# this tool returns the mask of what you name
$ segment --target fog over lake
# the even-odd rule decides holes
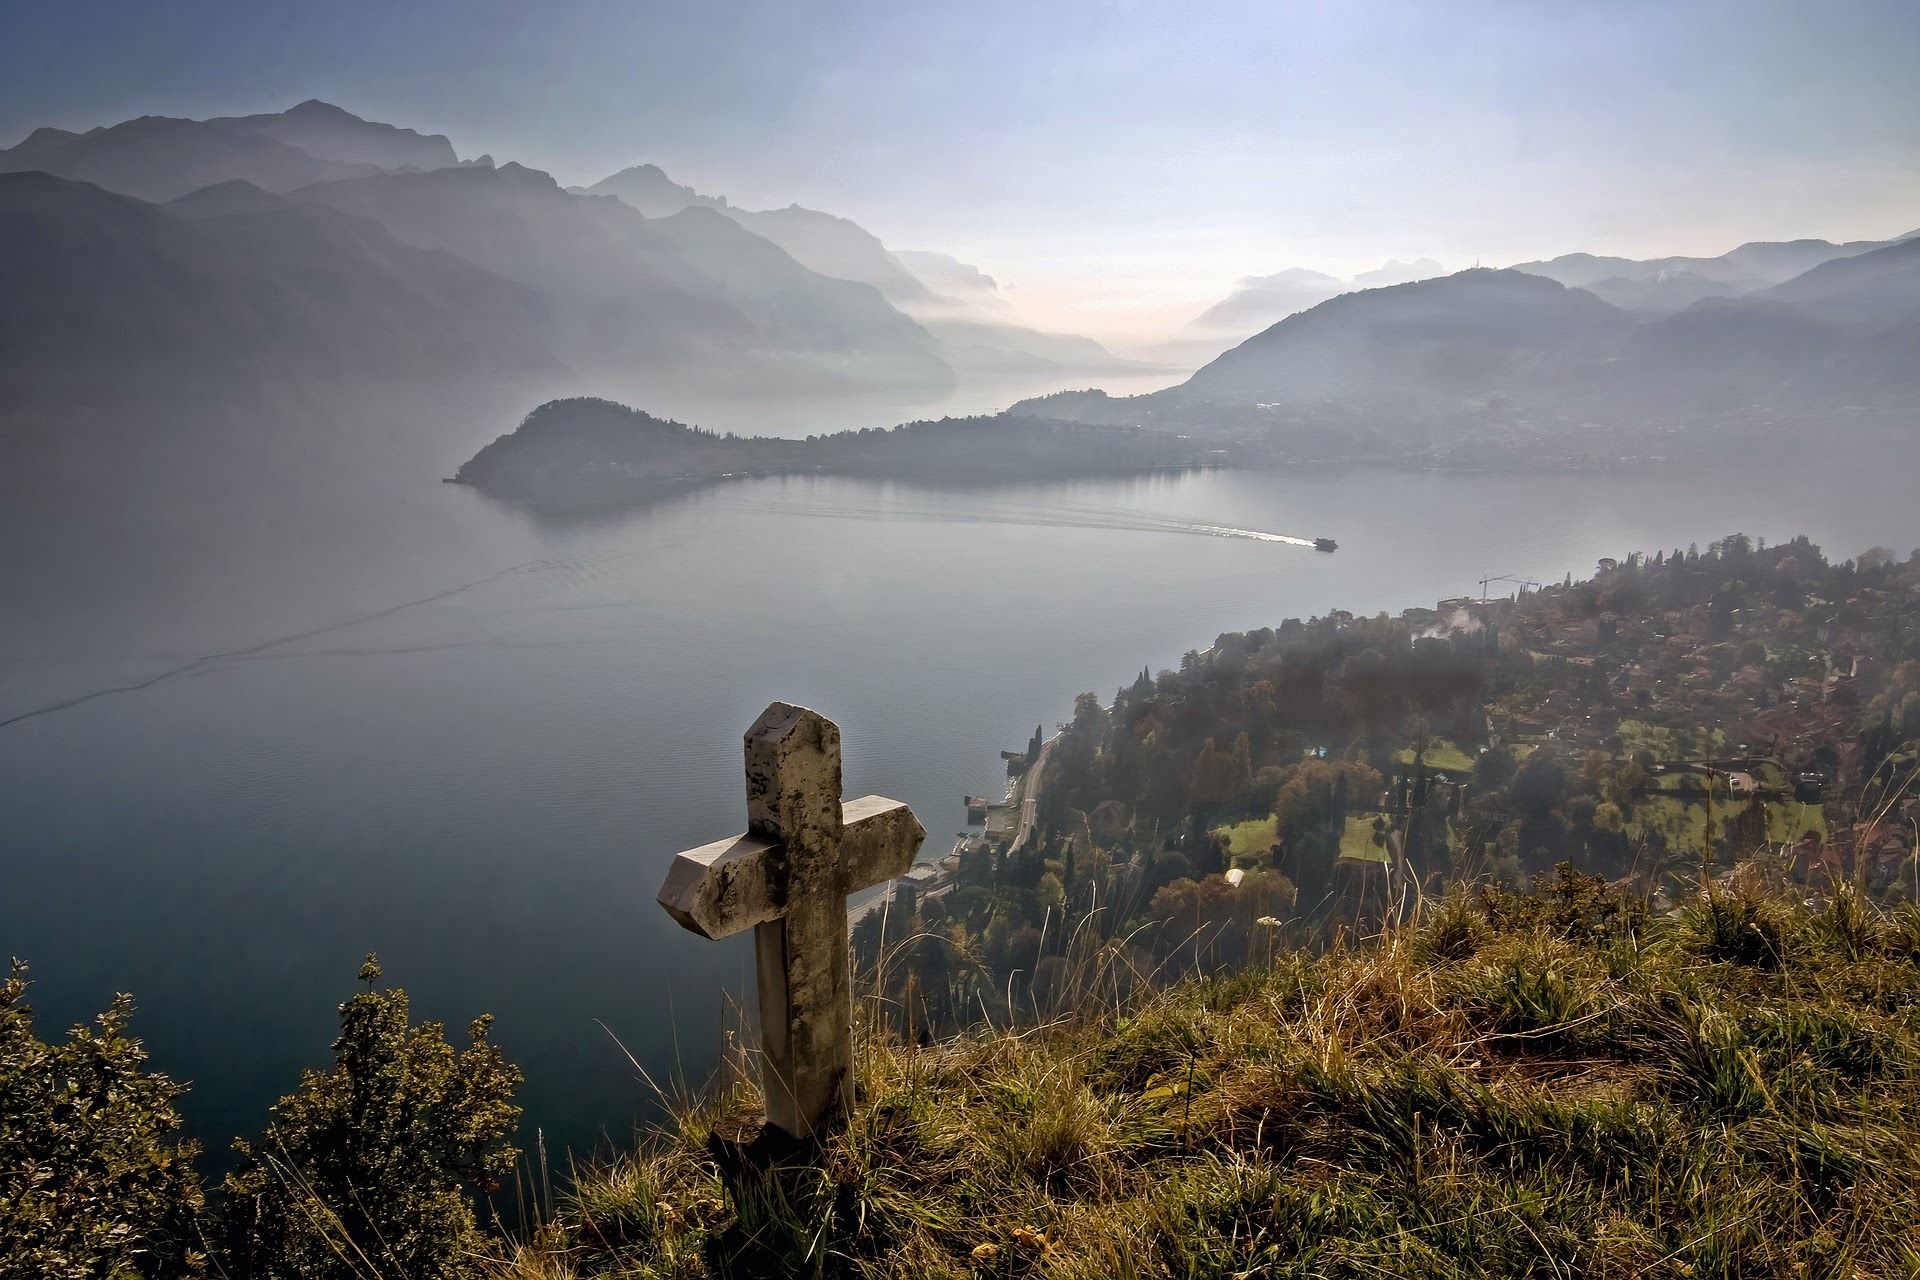
[[[1079,691],[1102,694],[1229,631],[1332,610],[1394,610],[1472,591],[1483,573],[1550,579],[1590,572],[1597,557],[1707,542],[1734,529],[1777,539],[1805,531],[1834,556],[1920,544],[1920,518],[1899,468],[1853,469],[1845,483],[1756,459],[1717,470],[1507,474],[1320,468],[1281,473],[1223,472],[966,491],[826,480],[768,479],[720,486],[597,523],[545,524],[437,479],[514,417],[442,405],[445,422],[412,435],[378,416],[330,429],[384,443],[380,466],[347,465],[335,448],[252,472],[153,476],[125,457],[6,484],[8,538],[0,677],[0,949],[33,961],[35,1004],[49,1028],[92,1015],[118,990],[134,991],[155,1067],[194,1082],[185,1106],[195,1132],[220,1149],[323,1056],[362,953],[375,949],[424,1014],[456,1023],[491,1010],[502,1045],[527,1070],[526,1115],[555,1149],[624,1139],[649,1099],[620,1046],[656,1076],[705,1073],[731,996],[749,988],[749,946],[707,943],[674,927],[652,900],[670,855],[744,825],[739,734],[770,699],[811,704],[843,726],[848,794],[882,792],[911,802],[940,854],[962,824],[961,796],[1001,786],[1000,750],[1065,717]],[[1332,556],[1231,531],[1337,537]]]

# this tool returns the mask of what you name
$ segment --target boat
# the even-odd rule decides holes
[[[1318,551],[1331,553],[1337,549],[1337,543],[1334,539],[1326,537],[1316,537],[1313,543],[1314,548]]]

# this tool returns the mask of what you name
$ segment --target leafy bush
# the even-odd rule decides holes
[[[34,1034],[30,1009],[23,1001],[27,986],[25,966],[16,961],[10,979],[0,985],[0,1275],[50,1280],[190,1276],[201,1272],[194,1227],[203,1196],[191,1166],[197,1145],[181,1139],[175,1100],[184,1089],[163,1075],[147,1072],[144,1048],[124,1033],[133,1008],[129,997],[120,995],[92,1027],[75,1026],[63,1044],[43,1044]]]
[[[494,1190],[519,1153],[506,1142],[521,1112],[510,1100],[522,1076],[488,1040],[490,1016],[470,1024],[468,1049],[456,1054],[439,1023],[410,1024],[409,998],[402,989],[372,990],[382,971],[371,954],[359,973],[370,989],[341,1005],[341,1027],[330,1069],[304,1073],[300,1090],[275,1104],[275,1118],[258,1142],[235,1142],[242,1166],[226,1178],[213,1232],[222,1266],[233,1275],[290,1280],[360,1280],[369,1275],[446,1280],[474,1275],[486,1241],[475,1220],[471,1198]]]

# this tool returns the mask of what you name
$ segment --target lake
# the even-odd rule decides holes
[[[215,1148],[256,1130],[302,1066],[321,1063],[362,953],[374,949],[423,1014],[459,1025],[482,1010],[497,1014],[497,1039],[528,1074],[522,1100],[554,1151],[625,1139],[650,1102],[625,1053],[658,1077],[702,1074],[713,1059],[728,1003],[751,990],[747,939],[711,944],[675,928],[652,900],[671,854],[743,827],[740,733],[775,698],[816,706],[842,725],[848,793],[882,792],[913,804],[938,855],[963,825],[962,795],[1003,785],[999,751],[1064,718],[1084,689],[1109,697],[1143,667],[1166,668],[1220,634],[1338,608],[1374,613],[1470,592],[1486,573],[1556,581],[1609,555],[1705,542],[1735,529],[1775,539],[1806,531],[1833,555],[1920,543],[1920,512],[1898,467],[1827,481],[1803,469],[1523,475],[1322,469],[1279,474],[1219,472],[967,492],[804,478],[734,483],[595,524],[547,525],[436,479],[492,432],[466,429],[335,499],[308,473],[281,492],[214,483],[135,519],[78,490],[39,495],[34,535],[5,568],[0,726],[0,950],[31,959],[43,1033],[89,1015],[126,989],[155,1066],[188,1081],[191,1129]],[[1334,556],[1234,534],[1233,530],[1338,538]]]

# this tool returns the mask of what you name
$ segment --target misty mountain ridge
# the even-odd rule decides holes
[[[649,218],[612,196],[574,194],[541,171],[510,162],[497,168],[473,167],[382,174],[300,188],[294,197],[375,219],[407,243],[451,252],[551,298],[559,330],[554,339],[577,367],[616,379],[651,378],[698,386],[702,379],[796,390],[872,387],[944,388],[954,379],[928,334],[867,285],[821,276],[712,208],[692,205],[668,217]]]
[[[716,388],[747,394],[886,392],[941,395],[954,386],[956,373],[1044,372],[1067,366],[1097,372],[1131,368],[1091,340],[1017,326],[980,272],[954,298],[936,294],[872,235],[848,220],[808,209],[742,210],[673,182],[655,166],[637,166],[599,184],[600,194],[564,192],[547,174],[520,164],[460,160],[447,137],[363,119],[333,104],[310,99],[285,111],[199,120],[144,117],[79,133],[44,127],[0,155],[0,172],[42,171],[157,204],[192,220],[274,209],[282,196],[372,218],[405,244],[459,255],[477,268],[535,291],[543,319],[525,334],[524,349],[537,360],[552,353],[608,391],[650,391],[663,384],[697,395]]]
[[[1735,260],[1777,271],[1797,255],[1822,259],[1800,275],[1742,298],[1705,298],[1671,314],[1630,313],[1590,291],[1516,269],[1475,269],[1416,283],[1344,294],[1282,320],[1217,358],[1176,387],[1142,396],[1112,397],[1095,390],[1036,398],[1013,410],[1038,416],[1197,431],[1325,456],[1410,456],[1495,446],[1545,452],[1586,449],[1597,426],[1616,432],[1616,452],[1664,449],[1659,433],[1702,427],[1749,428],[1791,422],[1893,421],[1911,413],[1920,379],[1920,239],[1835,255],[1806,245],[1787,253],[1747,252]]]
[[[1819,239],[1748,242],[1716,257],[1673,256],[1643,260],[1578,252],[1517,264],[1511,269],[1555,280],[1564,285],[1585,289],[1622,310],[1657,315],[1672,314],[1706,299],[1742,297],[1781,284],[1829,261],[1864,253],[1920,234],[1920,230],[1888,241],[1856,241],[1839,244]],[[1440,263],[1424,257],[1410,264],[1391,259],[1379,269],[1358,273],[1348,280],[1310,269],[1296,267],[1239,280],[1231,294],[1190,321],[1187,329],[1198,334],[1251,334],[1345,292],[1413,282],[1447,274]]]
[[[1245,336],[1344,293],[1417,281],[1443,275],[1447,270],[1436,260],[1422,258],[1412,263],[1390,260],[1374,270],[1360,272],[1348,279],[1306,268],[1291,267],[1272,274],[1242,278],[1229,296],[1188,322],[1187,329],[1196,334]]]
[[[896,253],[853,221],[805,207],[749,211],[677,183],[655,165],[633,166],[582,192],[522,164],[459,160],[450,141],[310,101],[283,112],[195,121],[149,116],[80,133],[44,127],[0,155],[12,241],[6,252],[22,284],[0,296],[0,330],[17,337],[6,358],[35,396],[160,386],[171,369],[181,388],[368,369],[459,377],[495,369],[569,371],[593,389],[671,402],[716,391],[777,395],[876,389],[940,394],[962,374],[1125,368],[1092,340],[1018,326],[993,278],[943,253]],[[1264,308],[1290,312],[1162,393],[1118,401],[1094,393],[1047,403],[1047,413],[1096,421],[1155,420],[1217,433],[1323,428],[1327,448],[1359,431],[1367,450],[1612,421],[1636,427],[1897,408],[1914,387],[1915,242],[1806,240],[1746,243],[1718,257],[1635,260],[1574,253],[1517,268],[1423,278],[1438,262],[1390,263],[1347,281],[1297,268],[1249,279],[1203,317],[1217,333],[1257,322]],[[140,276],[117,292],[107,262]],[[233,237],[232,262],[215,263],[218,236]]]
[[[203,120],[148,116],[79,133],[41,128],[15,147],[0,151],[0,172],[37,170],[94,184],[118,193],[158,202],[228,180],[241,179],[269,191],[286,192],[298,186],[403,167],[436,168],[459,163],[448,139],[370,121],[313,99],[282,112]]]
[[[1514,269],[1554,279],[1567,286],[1585,288],[1622,309],[1653,314],[1671,314],[1710,297],[1731,298],[1746,296],[1786,282],[1828,262],[1869,252],[1906,238],[1885,241],[1856,241],[1839,244],[1819,239],[1748,242],[1716,257],[1669,257],[1639,260],[1582,253],[1567,254],[1551,259],[1517,264]]]
[[[326,385],[339,378],[376,379],[565,372],[555,355],[532,337],[547,320],[537,294],[454,256],[403,244],[376,222],[230,184],[180,212],[71,180],[31,171],[0,176],[0,323],[0,379],[13,403],[93,401],[103,397],[166,397],[186,378],[204,399],[295,383]]]
[[[792,204],[778,209],[750,210],[676,182],[655,164],[638,164],[575,192],[616,197],[649,217],[667,217],[693,207],[712,209],[782,248],[797,261],[823,276],[869,284],[938,339],[942,357],[961,374],[1040,371],[1063,368],[1095,372],[1116,372],[1140,366],[1118,358],[1090,338],[1035,330],[1016,322],[991,276],[943,254],[896,255],[876,236],[848,218]]]

